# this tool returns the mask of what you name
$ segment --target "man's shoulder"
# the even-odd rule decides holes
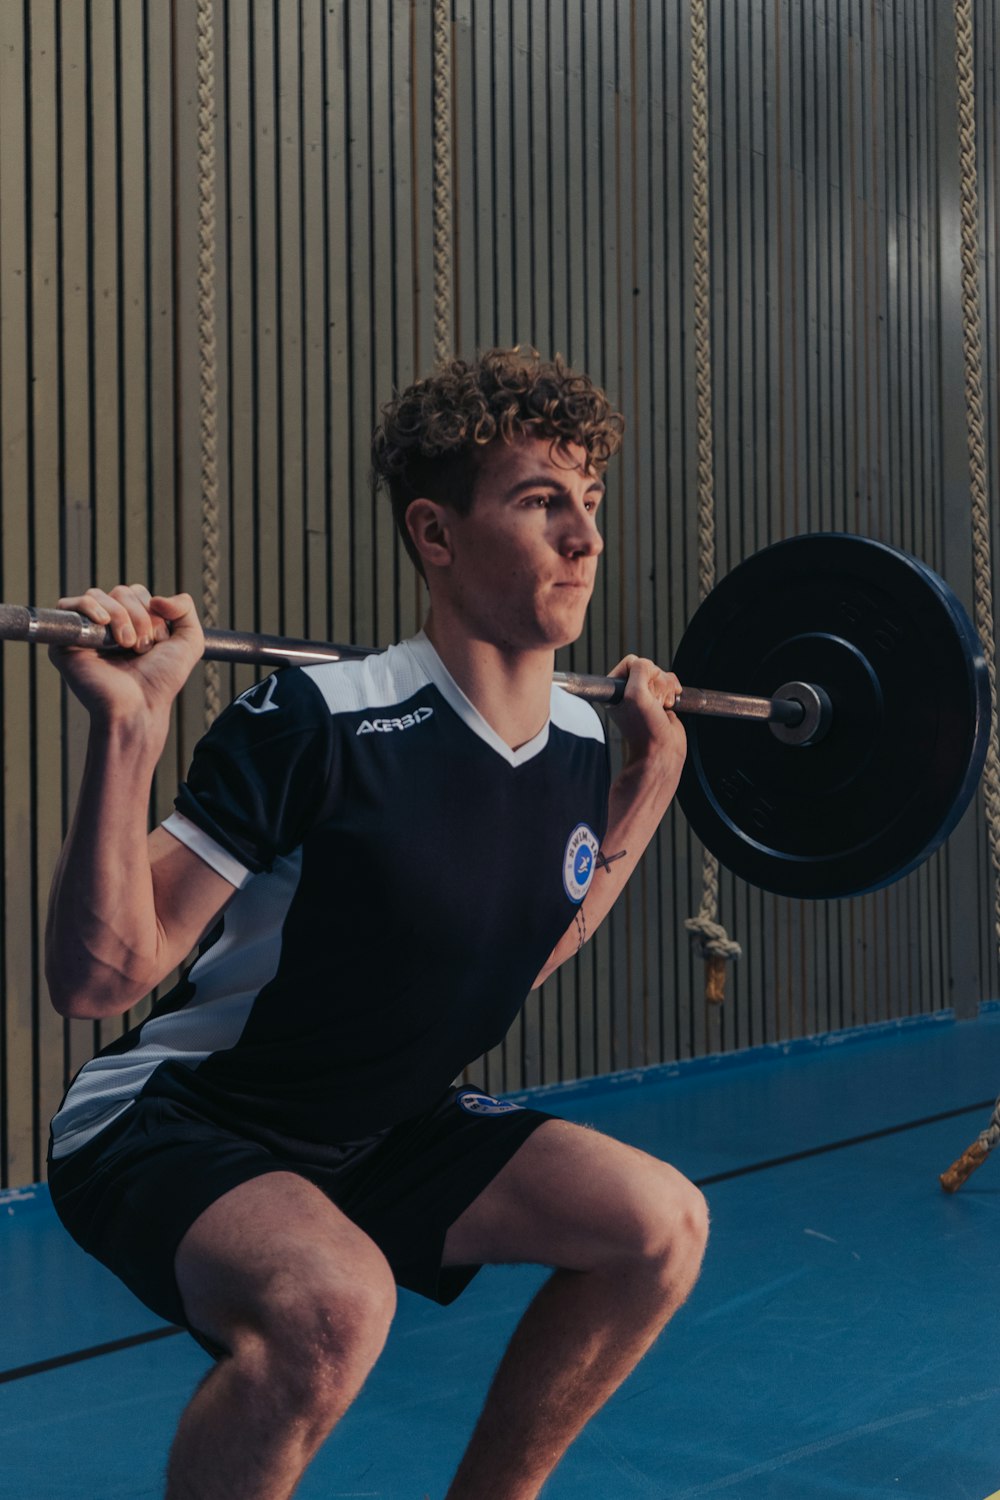
[[[325,663],[307,666],[300,669],[320,692],[330,713],[334,715],[353,714],[386,709],[405,702],[430,683],[430,678],[419,658],[405,641],[357,661]]]

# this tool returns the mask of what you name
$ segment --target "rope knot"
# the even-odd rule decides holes
[[[692,935],[700,938],[700,952],[705,959],[714,958],[732,962],[742,956],[742,948],[740,943],[730,938],[722,925],[708,916],[700,915],[685,920],[685,927]]]

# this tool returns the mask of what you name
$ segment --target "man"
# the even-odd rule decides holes
[[[94,1018],[125,1013],[201,942],[199,957],[149,1019],[81,1070],[54,1121],[49,1184],[69,1230],[161,1315],[185,1325],[218,1359],[182,1417],[169,1462],[168,1500],[275,1500],[290,1495],[314,1453],[361,1388],[386,1339],[399,1283],[445,1303],[486,1263],[536,1262],[554,1270],[513,1335],[448,1500],[525,1500],[536,1495],[575,1435],[627,1375],[692,1289],[708,1232],[702,1196],[671,1167],[588,1129],[451,1086],[456,1074],[502,1037],[529,990],[575,954],[609,912],[673,796],[684,757],[684,734],[671,709],[680,684],[649,661],[628,657],[614,670],[628,681],[617,716],[627,763],[609,789],[603,730],[593,709],[552,686],[554,650],[580,636],[603,544],[597,525],[604,466],[620,444],[621,420],[590,380],[516,351],[491,351],[473,364],[453,362],[386,407],[372,450],[408,550],[426,579],[431,604],[422,634],[364,662],[284,670],[236,699],[200,744],[171,818],[146,837],[147,800],[175,698],[203,650],[192,600],[123,586],[60,602],[110,626],[124,655],[58,650],[53,658],[93,721],[79,805],[53,883],[47,939],[49,989],[61,1015]]]

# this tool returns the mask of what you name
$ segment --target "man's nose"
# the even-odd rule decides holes
[[[604,540],[598,528],[596,517],[583,510],[574,510],[571,523],[567,527],[564,536],[564,549],[570,556],[598,556],[604,550]]]

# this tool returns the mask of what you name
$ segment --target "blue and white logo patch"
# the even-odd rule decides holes
[[[492,1116],[501,1115],[520,1110],[522,1106],[506,1101],[502,1101],[482,1093],[467,1090],[456,1095],[455,1102],[466,1112],[473,1115],[487,1115]]]
[[[571,832],[564,855],[563,874],[564,887],[571,901],[575,904],[582,902],[589,888],[596,866],[596,860],[600,843],[588,825],[581,823]]]

